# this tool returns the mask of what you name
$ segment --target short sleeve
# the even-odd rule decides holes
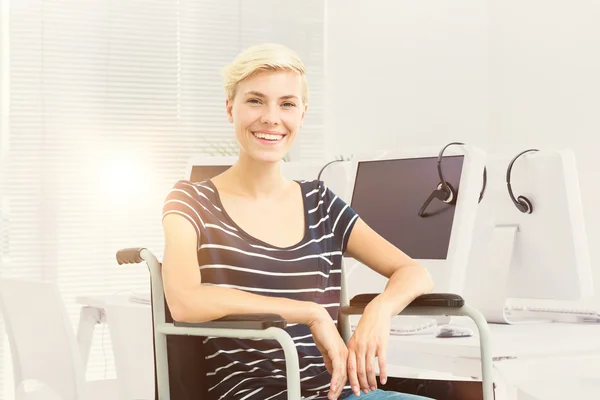
[[[173,214],[181,215],[189,221],[194,227],[197,234],[197,238],[200,238],[200,234],[204,225],[200,210],[201,209],[200,200],[201,193],[191,182],[184,180],[180,180],[175,184],[166,197],[163,207],[163,220],[166,215]]]
[[[324,182],[320,182],[320,190],[324,205],[326,205],[325,212],[329,216],[331,231],[334,236],[336,245],[338,245],[342,252],[345,253],[350,234],[355,224],[359,217],[355,210],[326,186]]]

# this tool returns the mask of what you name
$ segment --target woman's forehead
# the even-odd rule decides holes
[[[302,90],[302,81],[300,75],[292,71],[260,71],[247,78],[239,84],[238,90],[243,95],[256,95],[261,94],[265,97],[284,97],[295,96],[300,97]]]

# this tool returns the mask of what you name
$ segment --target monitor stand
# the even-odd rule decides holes
[[[483,265],[474,265],[470,273],[472,274],[470,283],[471,287],[469,291],[470,296],[466,296],[467,302],[481,312],[489,323],[508,324],[518,324],[548,322],[552,321],[548,317],[538,316],[521,317],[518,313],[511,314],[511,299],[509,295],[509,278],[514,250],[516,236],[519,231],[519,225],[496,225],[493,230],[487,247],[484,251]],[[531,299],[531,301],[540,304],[549,303],[553,300]],[[520,303],[527,303],[529,299],[513,299]]]
[[[469,271],[470,281],[467,286],[466,302],[481,312],[489,323],[514,324],[542,322],[538,319],[532,320],[514,319],[507,312],[509,279],[516,235],[519,230],[519,225],[496,225],[493,229],[482,258],[483,265],[476,265]]]
[[[501,323],[505,324],[510,323],[505,313],[506,304],[508,296],[508,281],[511,261],[513,256],[515,237],[519,229],[517,225],[503,225],[494,227],[490,240],[482,268],[485,272],[485,279],[480,279],[476,284],[481,286],[475,307],[483,314],[488,322],[493,323]]]

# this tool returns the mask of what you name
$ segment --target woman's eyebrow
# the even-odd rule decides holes
[[[256,91],[249,91],[245,93],[246,96],[251,95],[258,97],[265,98],[267,98],[268,97],[264,94],[260,92]],[[297,99],[299,98],[295,95],[284,95],[286,96],[281,96],[280,99]]]

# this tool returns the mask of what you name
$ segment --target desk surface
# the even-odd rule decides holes
[[[530,377],[524,381],[517,378],[525,376],[525,372],[514,373],[528,366],[530,370],[540,371],[544,367],[550,368],[550,364],[566,367],[569,363],[582,369],[582,358],[594,354],[594,371],[600,364],[600,324],[537,323],[535,324],[511,325],[490,324],[493,356],[497,373],[504,374],[519,386],[525,398],[539,399],[548,393],[548,380],[555,376],[547,371]],[[469,338],[436,338],[433,334],[404,336],[390,336],[387,358],[389,376],[418,377],[430,379],[479,379],[480,367],[480,354],[479,337],[475,326],[469,318],[456,318],[453,323],[469,326],[476,334]],[[113,295],[85,296],[77,297],[76,301],[83,305],[104,309],[109,305],[149,310],[149,304],[134,303],[130,300],[133,293],[120,293]],[[600,385],[600,377],[595,375],[587,377],[585,381],[580,380],[583,374],[579,373],[568,381],[585,392],[597,390]],[[563,386],[554,388],[553,393],[561,393]],[[573,374],[577,367],[568,368]],[[567,372],[561,371],[560,376],[565,377]]]
[[[535,323],[516,325],[490,324],[492,344],[492,356],[497,360],[505,358],[526,357],[533,357],[547,355],[571,354],[595,352],[600,353],[600,324],[550,323]],[[463,319],[458,319],[456,324],[469,326],[475,331],[475,335],[467,338],[436,338],[433,334],[406,336],[390,336],[390,346],[394,349],[445,356],[480,359],[479,337],[476,327],[473,322]]]
[[[102,309],[109,304],[113,304],[125,307],[130,307],[147,308],[151,305],[131,301],[131,296],[145,296],[142,294],[136,294],[128,292],[129,293],[120,293],[112,295],[88,295],[75,297],[75,301],[79,304]]]
[[[529,400],[553,400],[576,399],[600,399],[600,353],[573,357],[566,356],[550,357],[542,357],[535,359],[509,360],[500,364],[498,372],[509,382],[518,389],[518,399]]]
[[[534,323],[530,324],[512,325],[490,324],[492,343],[492,355],[496,360],[520,357],[534,357],[548,355],[600,353],[600,324],[548,323]],[[479,359],[480,355],[478,331],[470,319],[458,317],[453,323],[469,326],[475,333],[474,337],[462,338],[437,338],[432,334],[402,336],[390,335],[389,347],[395,351],[407,351],[441,356]],[[128,307],[146,308],[150,305],[137,303],[130,300],[134,293],[121,293],[113,295],[85,296],[77,297],[76,301],[81,304],[99,308],[103,308],[110,303]]]

